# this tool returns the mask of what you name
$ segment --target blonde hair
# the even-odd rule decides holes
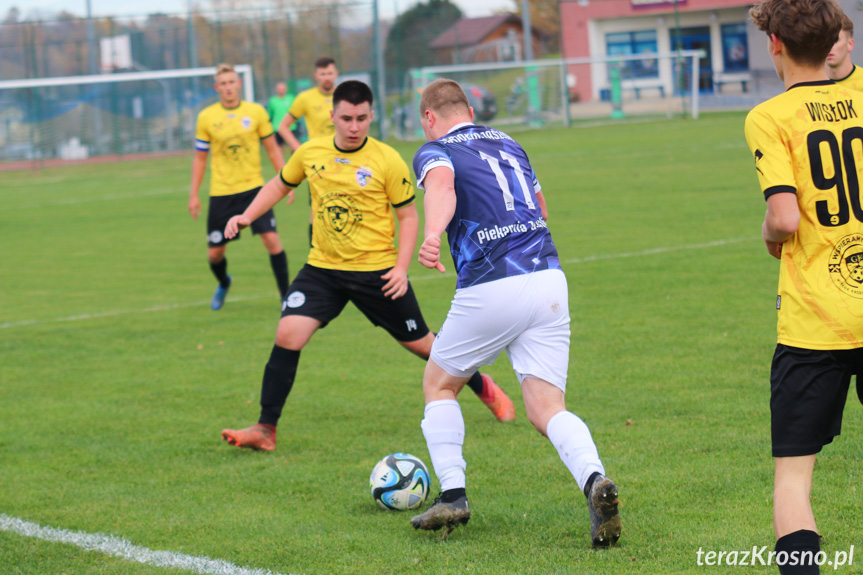
[[[420,113],[424,114],[427,109],[446,117],[455,114],[469,114],[470,104],[464,91],[456,81],[449,79],[441,78],[435,80],[423,89],[420,101]]]
[[[217,65],[215,73],[213,78],[218,78],[221,74],[231,72],[235,72],[234,68],[231,64],[225,63],[221,63]]]

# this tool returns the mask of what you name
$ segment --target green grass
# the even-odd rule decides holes
[[[225,308],[214,314],[207,303],[215,284],[206,264],[203,221],[193,222],[186,211],[190,157],[3,174],[0,186],[3,256],[0,268],[0,513],[52,527],[113,535],[151,549],[206,556],[279,573],[483,573],[584,574],[771,573],[775,568],[711,568],[696,566],[696,551],[772,547],[768,373],[775,340],[774,300],[779,265],[764,252],[759,233],[764,206],[742,132],[743,114],[708,114],[701,119],[618,124],[601,127],[519,133],[549,200],[551,228],[569,279],[573,328],[568,406],[589,424],[605,464],[621,490],[624,536],[616,550],[589,549],[587,506],[553,448],[529,424],[517,399],[517,421],[499,425],[469,392],[463,397],[472,521],[446,539],[410,529],[409,514],[380,511],[367,493],[370,468],[386,453],[407,450],[430,462],[420,428],[422,365],[350,307],[304,349],[296,385],[288,401],[275,452],[264,454],[231,449],[220,440],[219,430],[255,422],[261,377],[279,317],[279,303],[265,251],[249,234],[227,252],[235,282]],[[859,496],[861,408],[849,399],[842,435],[817,462],[813,502],[827,553],[860,544],[863,510]],[[182,572],[147,566],[74,547],[0,531],[0,574],[153,574]],[[411,278],[430,327],[439,328],[453,293],[454,279],[414,265]],[[307,201],[302,195],[294,206],[276,208],[293,274],[306,258]],[[511,395],[520,398],[517,382],[504,356],[488,370]],[[417,144],[397,144],[408,161]]]

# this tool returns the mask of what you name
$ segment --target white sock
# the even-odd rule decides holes
[[[587,481],[594,472],[598,472],[604,475],[605,471],[588,428],[584,422],[576,415],[568,411],[561,411],[553,416],[549,421],[546,428],[548,438],[559,453],[560,457],[578,484],[579,488],[583,491]]]
[[[464,441],[465,429],[464,422],[459,404],[456,400],[437,400],[426,405],[421,428],[426,439],[429,452],[435,472],[441,485],[441,491],[457,488],[464,488],[466,484],[465,472],[466,463],[462,456],[462,449]]]

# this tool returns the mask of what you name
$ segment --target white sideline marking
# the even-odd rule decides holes
[[[77,321],[132,314],[155,312],[209,305],[210,301],[200,301],[183,303],[165,304],[144,308],[128,310],[118,310],[80,314],[41,320],[22,320],[4,323],[0,323],[0,329],[4,329],[49,323]],[[272,295],[259,294],[255,295],[230,297],[227,302],[249,301],[261,299]]]
[[[94,202],[134,199],[143,197],[165,195],[178,193],[181,188],[174,188],[172,189],[160,189],[148,191],[118,194],[112,194],[106,196],[82,199],[69,199],[37,203],[25,204],[18,206],[12,206],[5,209],[7,210],[41,208],[59,206],[71,205]]]
[[[211,559],[204,556],[193,556],[167,551],[155,551],[145,547],[138,546],[127,540],[111,535],[95,534],[41,526],[34,523],[0,513],[0,530],[13,532],[22,536],[75,545],[87,551],[96,551],[130,561],[159,567],[184,569],[200,574],[223,575],[282,575],[269,570],[244,568],[222,560]]]
[[[166,304],[145,308],[129,310],[119,310],[81,314],[41,320],[33,319],[0,323],[0,330],[49,323],[77,321],[132,314],[155,312],[209,305],[209,300],[184,303]],[[567,264],[580,264],[606,260],[627,258],[661,254],[685,250],[703,249],[728,245],[749,241],[754,241],[755,238],[739,237],[711,241],[702,243],[660,247],[631,252],[625,252],[613,254],[601,254],[563,260]],[[412,278],[411,282],[448,278],[456,276],[451,270],[443,274],[430,274]],[[270,296],[263,294],[244,296],[232,297],[227,300],[229,302],[258,300]],[[447,265],[448,270],[453,266]]]
[[[635,252],[625,252],[614,254],[605,254],[588,256],[581,258],[573,258],[565,261],[565,263],[576,264],[587,263],[597,261],[635,257],[668,253],[677,251],[717,247],[749,241],[754,241],[755,238],[745,237],[739,237],[712,241],[703,243],[682,245],[678,246],[667,246],[647,249]]]

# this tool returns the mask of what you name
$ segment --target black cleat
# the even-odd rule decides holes
[[[430,508],[425,513],[411,517],[411,524],[415,529],[432,530],[436,531],[445,527],[447,536],[457,525],[466,525],[470,518],[471,513],[468,500],[466,496],[462,496],[450,503],[443,503],[439,496]]]
[[[607,547],[612,546],[619,540],[621,533],[621,523],[619,513],[618,489],[612,481],[603,475],[599,475],[594,481],[588,497],[588,504],[591,526],[590,530],[593,547]]]

